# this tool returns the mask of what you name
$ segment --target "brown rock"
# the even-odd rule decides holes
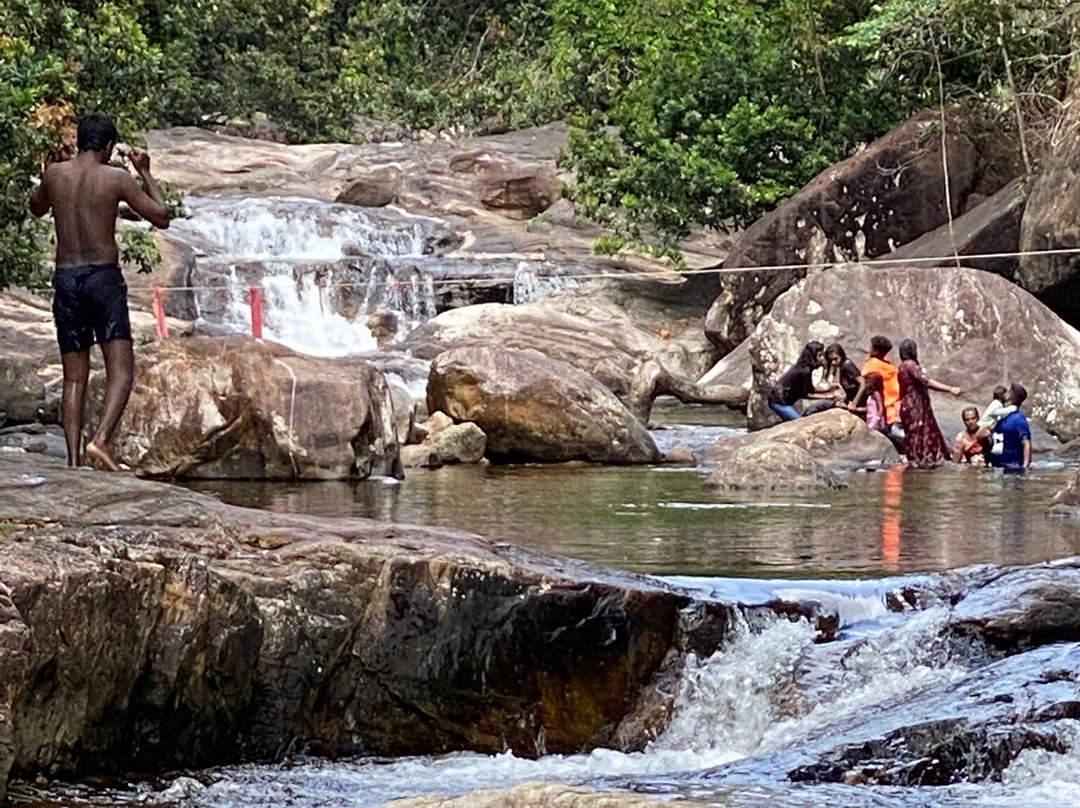
[[[4,800],[8,773],[14,760],[16,748],[14,721],[15,706],[21,697],[26,678],[26,667],[30,638],[30,632],[12,601],[10,589],[0,582],[0,801]]]
[[[127,476],[65,469],[61,463],[31,466],[46,481],[34,487],[19,482],[30,462],[0,455],[0,585],[8,587],[16,613],[0,602],[0,670],[16,685],[14,719],[0,725],[14,727],[14,776],[112,771],[137,765],[148,771],[238,760],[273,759],[299,746],[317,753],[427,754],[467,749],[533,755],[579,752],[608,744],[670,652],[688,648],[711,654],[734,625],[735,607],[711,601],[690,627],[685,613],[695,602],[686,594],[636,576],[583,569],[456,531],[238,509],[189,491]],[[29,632],[29,643],[9,642],[22,624]]]
[[[824,171],[780,207],[758,220],[742,234],[723,263],[724,268],[812,264],[880,256],[941,226],[948,218],[937,111],[922,112],[852,157]],[[706,334],[724,353],[749,336],[757,322],[767,313],[778,296],[807,273],[802,269],[731,273],[724,277],[723,291],[706,318]],[[979,154],[974,144],[957,128],[949,130],[947,141],[952,210],[957,216],[965,199],[978,185]]]
[[[117,455],[138,473],[153,476],[261,479],[315,479],[365,477],[371,474],[401,476],[391,397],[383,375],[364,360],[322,359],[294,353],[279,345],[240,338],[202,337],[147,345],[137,350],[134,388],[113,443]],[[89,423],[96,423],[103,398],[104,374],[96,374],[91,385]]]
[[[647,463],[660,461],[660,454],[647,431],[608,389],[576,368],[534,352],[476,346],[456,349],[442,354],[433,361],[428,384],[428,409],[444,411],[457,421],[473,421],[487,436],[487,455],[494,459],[555,461],[583,460],[608,463]]]
[[[337,195],[335,202],[367,207],[383,207],[394,202],[401,184],[402,172],[396,166],[375,170],[355,178]]]
[[[553,170],[542,167],[513,166],[495,162],[480,163],[482,170],[478,192],[479,199],[486,208],[494,210],[511,219],[529,219],[548,209],[561,195],[561,183]]]

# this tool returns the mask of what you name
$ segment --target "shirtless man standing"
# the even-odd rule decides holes
[[[52,211],[57,236],[53,309],[63,367],[62,418],[70,466],[81,466],[81,431],[92,344],[100,344],[106,371],[106,391],[102,419],[86,448],[86,454],[113,472],[121,468],[109,447],[110,438],[123,412],[131,390],[134,359],[127,303],[127,288],[119,266],[119,254],[114,237],[120,201],[157,227],[168,228],[170,215],[157,183],[150,173],[150,158],[144,150],[132,150],[129,160],[145,184],[145,192],[126,169],[108,166],[118,136],[115,126],[105,114],[93,113],[79,120],[77,132],[78,153],[74,159],[48,166],[30,200],[30,211],[37,217]]]

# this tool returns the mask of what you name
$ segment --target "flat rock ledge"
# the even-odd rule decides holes
[[[228,506],[202,494],[128,475],[69,469],[39,454],[0,453],[0,800],[7,779],[169,769],[278,758],[288,753],[407,755],[469,750],[536,756],[616,745],[656,702],[650,683],[688,652],[711,654],[728,635],[739,611],[751,621],[790,611],[790,604],[745,606],[703,601],[654,580],[547,557],[452,530],[274,513]]]

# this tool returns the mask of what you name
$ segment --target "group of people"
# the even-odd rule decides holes
[[[877,335],[870,340],[869,356],[861,367],[849,359],[839,342],[825,347],[820,341],[807,342],[795,364],[770,388],[768,407],[785,422],[838,406],[864,417],[868,426],[888,436],[914,467],[934,467],[946,461],[994,466],[1010,470],[1026,469],[1031,463],[1031,435],[1029,423],[1020,409],[1028,394],[1020,383],[996,388],[991,402],[980,417],[977,407],[966,408],[962,414],[965,426],[949,448],[934,415],[928,391],[934,390],[960,397],[962,390],[927,377],[919,364],[917,343],[907,338],[899,345],[899,366],[887,358],[893,347],[888,337]],[[795,406],[803,400],[811,400],[800,412]]]

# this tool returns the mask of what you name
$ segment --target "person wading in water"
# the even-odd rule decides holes
[[[105,114],[93,113],[80,119],[77,130],[77,154],[74,159],[44,167],[41,181],[30,200],[30,211],[37,217],[52,211],[57,241],[55,261],[53,310],[63,367],[62,420],[70,467],[81,466],[81,431],[92,344],[100,344],[106,371],[106,390],[102,419],[86,448],[87,455],[112,472],[121,469],[108,444],[127,403],[132,384],[134,358],[125,284],[119,265],[119,255],[114,236],[120,201],[158,228],[168,228],[170,213],[156,182],[150,173],[150,158],[144,150],[131,150],[130,161],[145,184],[145,192],[126,169],[108,166],[118,137],[114,124]]]

